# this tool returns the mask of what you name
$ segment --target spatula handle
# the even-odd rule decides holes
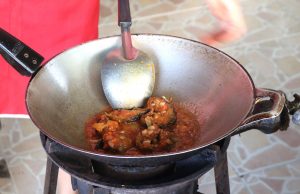
[[[132,46],[131,33],[130,31],[131,21],[130,9],[129,0],[118,0],[118,23],[121,28],[122,44],[124,58],[128,60],[132,60],[136,58],[136,49]]]
[[[130,9],[129,0],[118,0],[118,24],[121,28],[122,26],[125,27],[130,27],[132,22],[131,23],[131,18]]]

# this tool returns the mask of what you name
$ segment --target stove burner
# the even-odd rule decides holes
[[[157,178],[157,177],[166,175],[170,173],[174,170],[174,165],[172,164],[167,164],[158,166],[150,167],[131,167],[117,166],[105,164],[97,161],[91,160],[93,168],[95,173],[100,174],[101,174],[106,177],[110,177],[114,179],[116,182],[116,180],[124,182],[125,181],[129,183],[127,184],[134,183],[137,181],[141,182],[147,180]]]
[[[47,169],[48,180],[53,182],[52,176],[57,177],[57,171],[53,168],[58,166],[71,174],[73,188],[78,190],[81,194],[86,194],[90,193],[99,194],[107,193],[112,194],[139,194],[150,194],[154,193],[167,194],[171,193],[176,194],[196,194],[198,187],[198,178],[214,167],[215,169],[217,184],[217,190],[221,190],[221,193],[229,193],[229,184],[228,177],[226,151],[230,139],[223,140],[212,146],[203,149],[191,157],[168,164],[157,166],[133,167],[110,165],[94,160],[79,152],[64,146],[48,138],[41,133],[41,139],[44,147],[48,155],[48,160],[47,167],[52,168],[52,172]],[[56,190],[50,187],[56,187],[56,180],[54,185],[48,184],[48,188],[44,188],[51,194],[50,190]],[[222,163],[219,159],[223,157]],[[217,166],[221,167],[216,171]]]

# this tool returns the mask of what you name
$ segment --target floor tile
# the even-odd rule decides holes
[[[1,159],[0,162],[0,178],[10,178],[10,176],[7,165],[6,161],[3,159]]]
[[[296,166],[300,165],[300,160],[298,160],[286,165],[280,165],[264,169],[260,171],[256,171],[255,173],[250,173],[243,176],[243,178],[249,187],[250,190],[254,193],[299,193],[300,191],[299,183],[300,177],[298,173],[293,173],[294,168],[291,166],[296,165]]]
[[[12,194],[16,193],[13,182],[12,181],[10,178],[1,178],[0,176],[0,193],[3,194],[1,193],[5,194],[8,193]]]
[[[216,193],[216,183],[215,183],[213,170],[212,170],[199,179],[199,187],[198,191],[202,193],[212,194]],[[241,177],[235,176],[231,176],[230,174],[230,192],[236,194],[236,193],[240,194],[244,193],[247,194],[250,192],[244,183],[244,181]]]
[[[42,190],[44,182],[46,158],[46,155],[41,145],[39,137],[39,131],[33,124],[31,120],[27,119],[19,119],[7,118],[5,119],[1,118],[2,126],[2,131],[0,131],[0,157],[3,158],[0,163],[0,167],[5,161],[9,172],[10,177],[5,179],[1,178],[2,173],[0,168],[0,177],[2,185],[0,185],[0,193],[13,193],[17,194],[30,193],[34,193],[38,194],[42,193]]]

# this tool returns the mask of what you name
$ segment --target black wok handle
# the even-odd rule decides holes
[[[286,98],[284,93],[280,91],[276,91],[268,89],[256,89],[256,101],[255,101],[253,114],[247,117],[241,125],[236,130],[232,135],[240,134],[241,133],[247,131],[251,129],[257,129],[261,131],[266,134],[273,133],[278,130],[286,130],[288,126],[289,122],[289,118],[288,113],[286,106]]]
[[[44,59],[42,56],[22,42],[1,28],[0,29],[0,53],[7,62],[15,69],[21,74],[25,76],[30,76],[36,72],[39,68],[41,64]]]

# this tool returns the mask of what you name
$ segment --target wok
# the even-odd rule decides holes
[[[190,149],[162,154],[137,156],[126,156],[95,153],[89,147],[85,139],[84,130],[85,121],[109,106],[102,89],[100,73],[102,62],[108,51],[121,47],[121,40],[119,36],[109,37],[96,40],[77,46],[63,52],[41,65],[42,57],[24,44],[3,30],[0,30],[0,41],[1,53],[14,68],[24,75],[31,76],[25,99],[29,115],[34,124],[48,137],[68,147],[105,163],[121,165],[157,165],[185,158],[206,147],[226,137],[254,128],[260,129],[267,133],[273,132],[280,122],[280,115],[285,107],[285,95],[279,91],[255,88],[252,79],[243,67],[235,60],[220,50],[198,42],[177,37],[163,35],[145,34],[132,35],[133,45],[138,49],[145,51],[154,60],[156,67],[156,84],[154,89],[153,96],[163,96],[172,97],[175,101],[185,106],[196,115],[201,126],[201,131],[195,146]],[[254,114],[253,110],[257,103],[263,100],[270,101],[272,105],[269,110],[263,110]]]

